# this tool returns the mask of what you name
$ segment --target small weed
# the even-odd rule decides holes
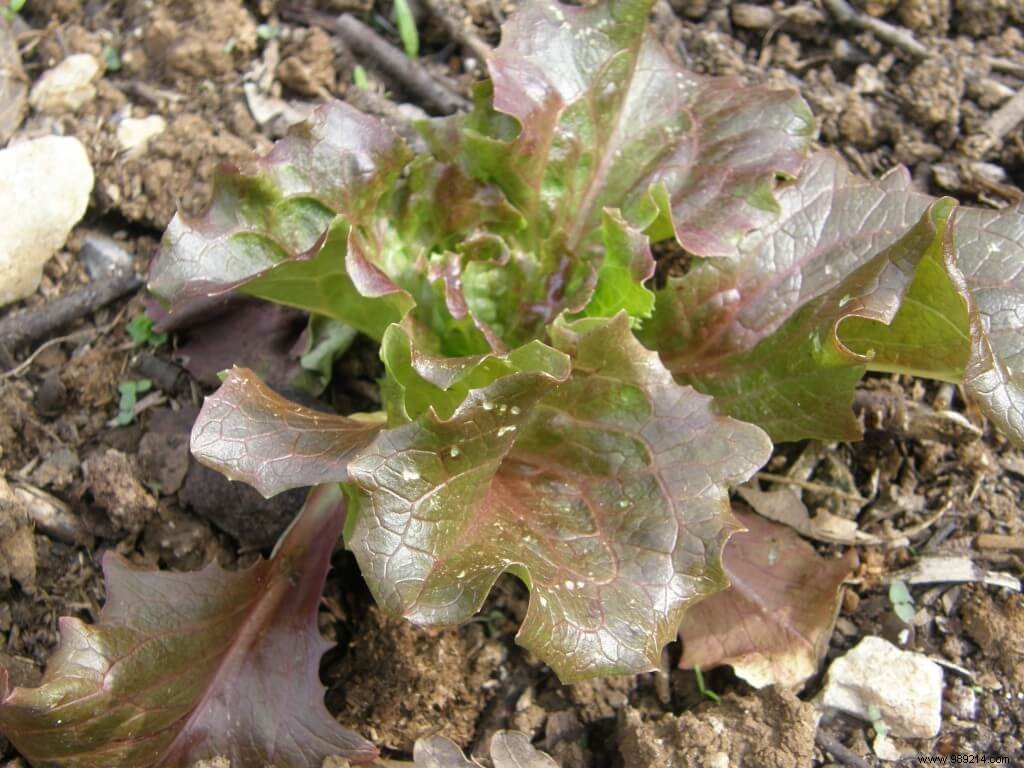
[[[356,87],[362,90],[370,90],[370,83],[365,69],[360,65],[356,65],[353,71],[353,82]]]
[[[136,346],[147,346],[154,349],[159,348],[168,342],[168,333],[158,333],[153,331],[154,320],[145,314],[138,314],[126,325],[126,331]]]
[[[153,381],[147,379],[125,381],[119,384],[118,389],[120,394],[119,411],[114,423],[119,426],[125,426],[134,422],[135,418],[135,408],[138,401],[138,395],[143,394],[151,390]]]

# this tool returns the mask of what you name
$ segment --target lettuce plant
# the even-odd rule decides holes
[[[851,408],[855,385],[867,370],[911,373],[954,382],[1013,440],[1023,439],[1024,218],[1020,210],[974,211],[916,191],[902,168],[877,181],[854,177],[834,153],[813,150],[814,121],[795,91],[696,75],[681,68],[646,31],[650,0],[613,0],[589,9],[531,0],[508,21],[470,112],[420,125],[429,152],[415,155],[386,125],[341,103],[327,104],[250,168],[221,172],[207,213],[171,221],[150,284],[179,313],[209,297],[236,291],[331,318],[377,340],[385,369],[379,414],[327,414],[286,401],[246,369],[233,369],[205,403],[191,436],[198,460],[269,495],[316,485],[312,506],[343,489],[344,538],[380,606],[418,623],[449,625],[471,618],[503,571],[517,575],[532,593],[518,639],[566,681],[651,670],[695,603],[727,586],[721,550],[738,526],[727,495],[768,460],[773,441],[858,438]],[[176,765],[177,756],[229,754],[241,764],[312,765],[328,753],[367,760],[373,749],[337,729],[298,724],[291,701],[320,697],[313,674],[322,641],[296,604],[308,605],[324,572],[323,542],[336,538],[335,517],[305,510],[268,563],[255,573],[137,576],[113,559],[107,567],[111,600],[96,628],[70,623],[42,688],[9,692],[0,707],[0,725],[30,759],[94,766],[84,755],[146,742],[119,765]],[[180,663],[186,651],[216,660],[217,644],[176,645],[168,637],[212,618],[219,583],[240,588],[255,612],[227,637],[227,656],[193,673],[188,696],[173,671],[155,681],[147,665]],[[271,639],[290,652],[303,671],[291,680],[261,660]],[[656,281],[653,245],[674,243],[681,257]],[[241,700],[263,673],[280,685],[284,696]],[[242,725],[222,720],[232,695],[249,719]],[[150,634],[160,638],[149,657],[137,649]],[[274,584],[295,598],[261,597]],[[745,539],[743,561],[758,545]],[[279,583],[263,572],[292,574]]]

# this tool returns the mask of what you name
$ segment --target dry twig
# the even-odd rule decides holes
[[[103,306],[137,290],[143,285],[143,280],[132,273],[118,273],[107,278],[99,279],[84,288],[34,308],[11,315],[0,321],[0,347],[12,352],[17,347],[47,336],[57,329],[89,314]]]
[[[470,29],[470,20],[467,13],[459,6],[446,4],[440,0],[423,0],[424,4],[433,16],[445,29],[448,34],[470,52],[483,64],[488,61],[492,48],[486,43]]]
[[[860,12],[844,0],[823,0],[823,5],[839,24],[849,26],[870,32],[880,40],[906,53],[914,58],[921,59],[926,58],[930,53],[927,47],[920,43],[909,30],[896,26],[877,18]]]
[[[909,400],[900,393],[881,390],[858,390],[855,395],[853,406],[854,413],[866,430],[881,432],[904,438],[938,441],[955,444],[969,443],[978,440],[983,434],[981,429],[974,425],[962,414],[949,410],[936,410],[925,404]]]
[[[283,9],[282,16],[291,20],[332,30],[356,56],[369,60],[380,71],[397,82],[413,96],[434,111],[444,114],[450,114],[469,108],[469,102],[458,93],[454,85],[446,82],[441,77],[433,76],[418,62],[410,59],[367,25],[350,15],[335,16],[303,9]]]
[[[852,501],[861,505],[866,504],[868,500],[855,493],[851,493],[829,485],[795,477],[768,472],[757,472],[756,478],[770,482],[790,485],[811,491],[835,496]]]
[[[839,762],[851,768],[870,768],[870,764],[864,759],[841,743],[833,736],[827,732],[819,728],[815,736],[815,740],[817,744],[821,749],[830,754]]]
[[[0,374],[0,382],[21,376],[32,364],[43,351],[51,347],[65,342],[99,338],[106,335],[121,322],[128,307],[125,305],[109,323],[100,327],[85,328],[63,336],[50,339],[33,351],[26,360],[10,370]]]
[[[969,137],[964,143],[964,153],[972,157],[981,158],[994,148],[1001,146],[1005,137],[1017,128],[1024,120],[1024,87],[992,114],[981,127],[977,133]]]

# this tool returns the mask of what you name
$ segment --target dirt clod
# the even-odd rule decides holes
[[[102,453],[93,455],[82,463],[84,481],[95,505],[106,511],[110,520],[118,529],[131,533],[139,532],[156,509],[156,501],[136,477],[136,471],[128,457],[120,451],[109,449]]]
[[[427,630],[418,628],[403,619],[389,617],[372,607],[351,642],[347,654],[330,677],[334,682],[328,694],[328,706],[334,701],[340,708],[338,719],[344,725],[359,729],[379,743],[409,753],[416,739],[436,732],[442,723],[444,734],[464,747],[472,741],[477,716],[489,697],[482,687],[494,670],[494,655],[473,652],[482,641],[479,625],[472,625],[464,630]]]
[[[16,582],[27,592],[33,591],[36,583],[37,565],[37,556],[34,537],[27,513],[12,491],[4,478],[0,474],[0,594],[9,589],[12,580]]]
[[[986,657],[1001,668],[1012,688],[1018,692],[1024,691],[1024,601],[1018,596],[998,602],[984,590],[974,590],[961,609],[961,616],[966,632],[981,648]]]
[[[161,495],[170,495],[176,493],[183,485],[189,466],[189,441],[188,434],[160,434],[148,431],[142,438],[139,445],[139,461],[141,473],[144,480],[156,488]]]
[[[196,514],[208,520],[218,528],[232,536],[244,547],[260,549],[272,546],[300,509],[306,495],[306,489],[298,489],[282,493],[270,499],[265,499],[251,487],[239,482],[229,481],[220,474],[193,461],[188,471],[182,491],[182,498]]]
[[[720,704],[706,705],[678,716],[667,715],[658,720],[644,722],[638,711],[626,708],[620,715],[619,725],[620,750],[625,768],[679,768],[690,765],[703,765],[715,768],[787,768],[812,764],[817,717],[813,705],[800,701],[793,693],[771,686],[748,696],[731,694],[723,698]]]

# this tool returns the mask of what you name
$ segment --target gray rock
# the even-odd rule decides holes
[[[90,234],[84,240],[79,256],[90,278],[94,280],[100,278],[107,277],[116,273],[127,272],[132,269],[133,261],[131,254],[124,250],[119,243],[108,237],[96,234]]]

